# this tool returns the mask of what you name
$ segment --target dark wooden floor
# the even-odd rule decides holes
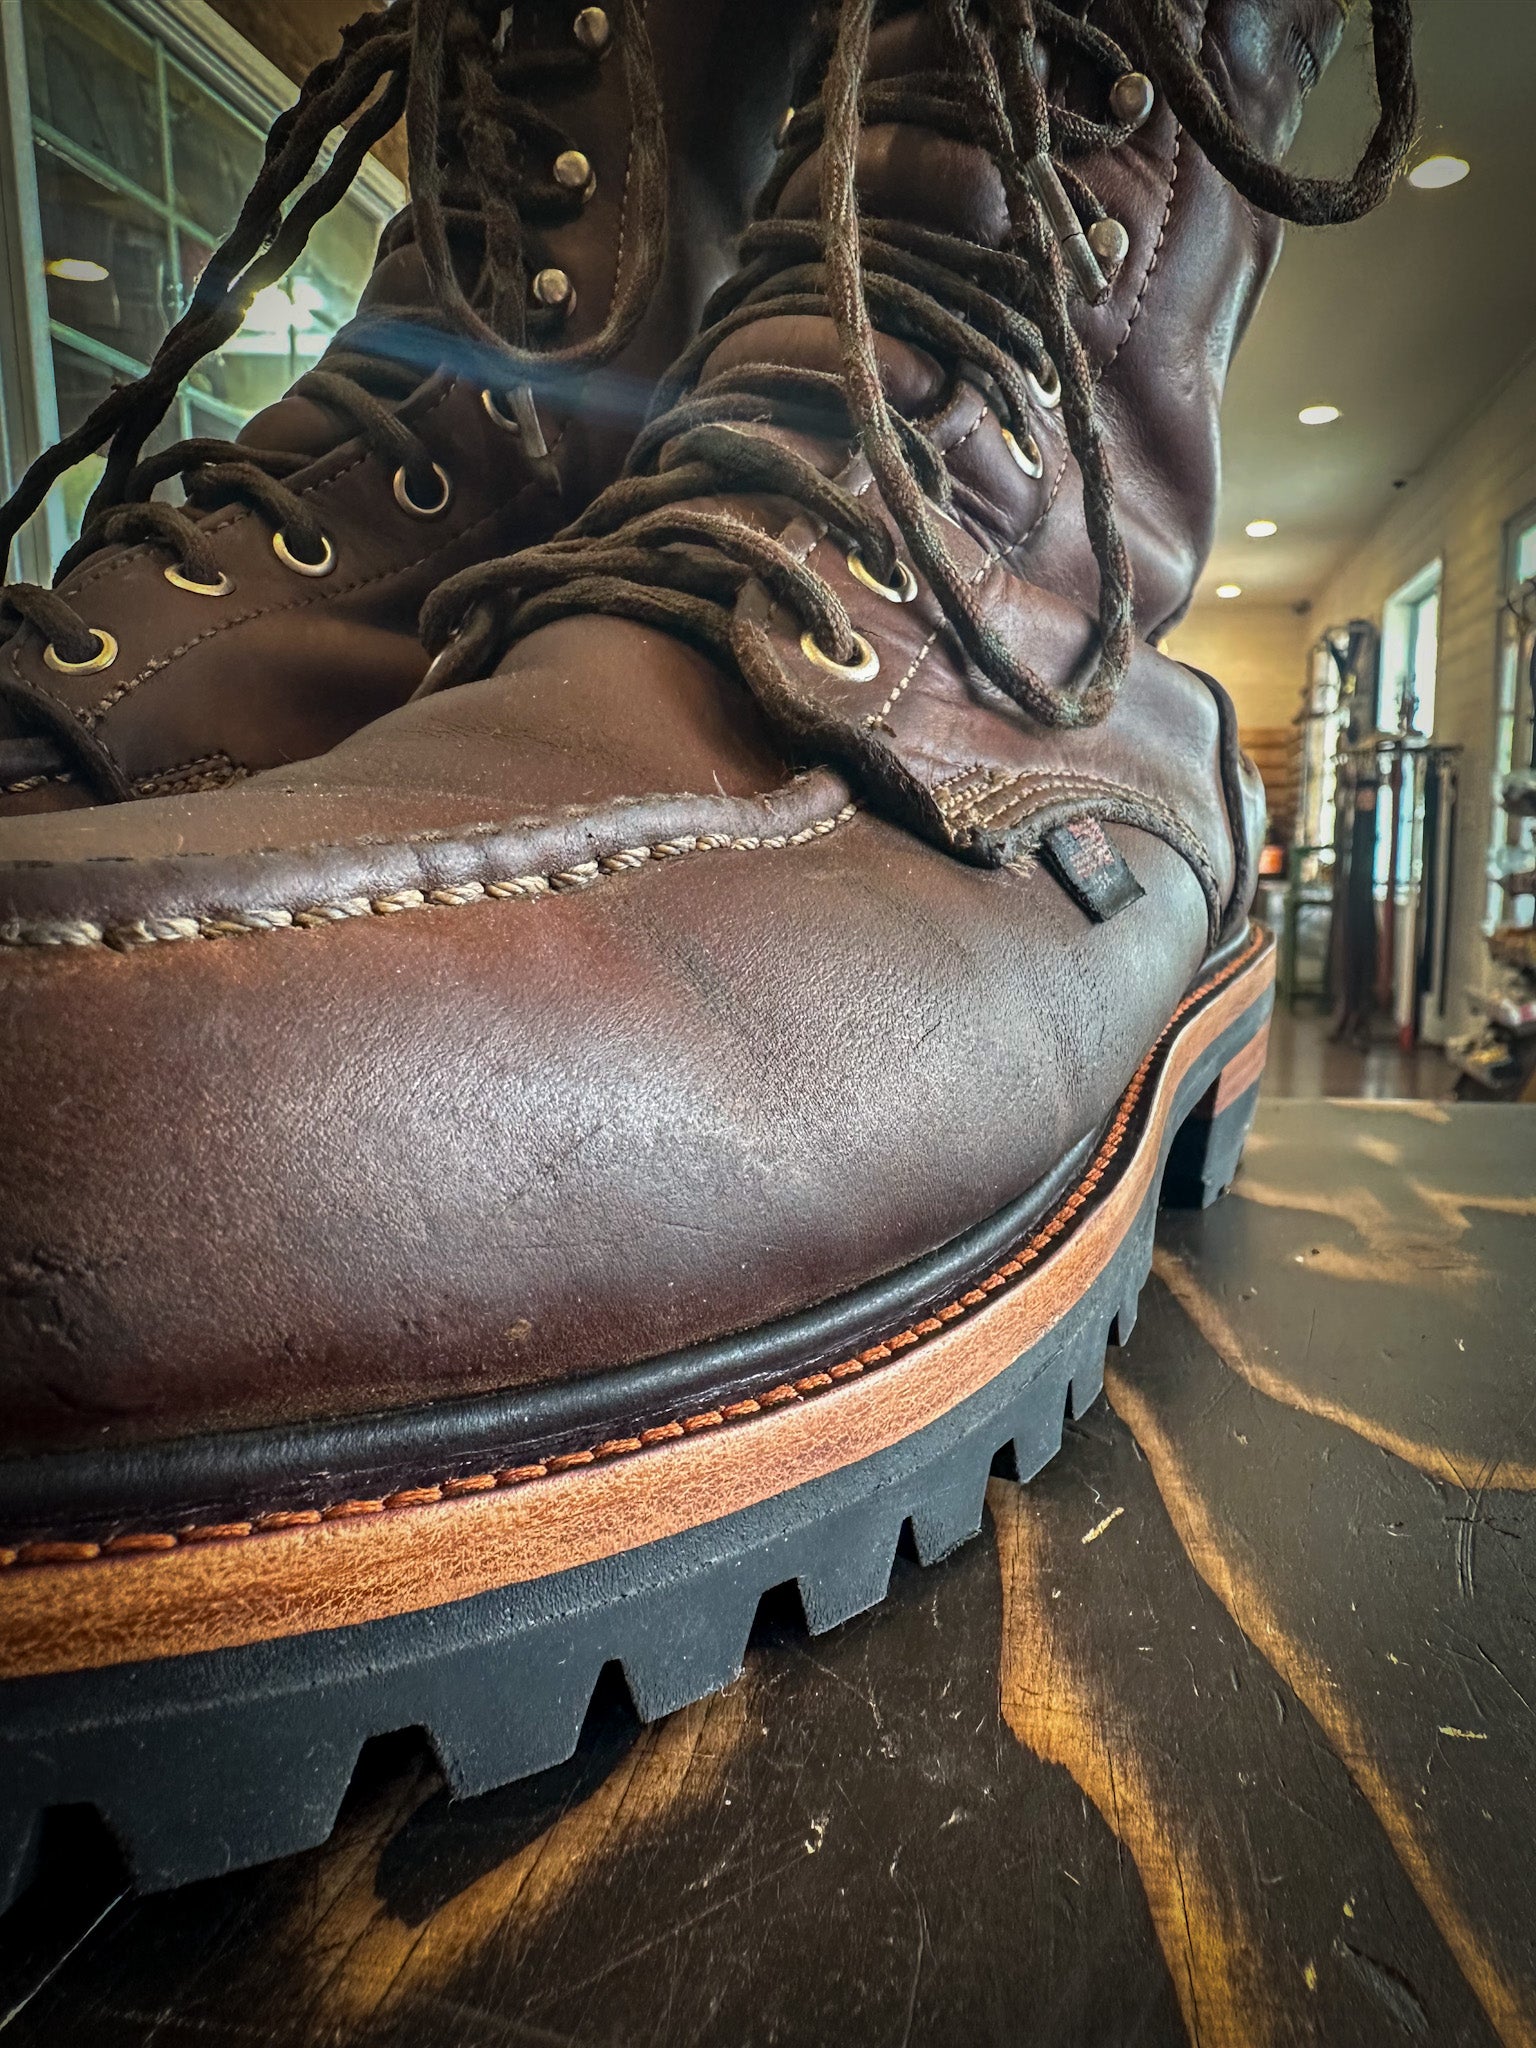
[[[785,1613],[763,1613],[743,1678],[721,1697],[641,1731],[619,1698],[597,1704],[572,1764],[454,1810],[408,1743],[369,1754],[332,1843],[290,1862],[142,1902],[119,1896],[89,1841],[59,1837],[43,1885],[0,1926],[8,2041],[127,2048],[189,2044],[771,2044],[1344,2044],[1536,2043],[1536,1111],[1420,1103],[1265,1103],[1235,1195],[1204,1217],[1166,1217],[1139,1328],[1111,1362],[1107,1400],[1069,1431],[1060,1459],[1026,1492],[997,1481],[983,1538],[927,1572],[900,1562],[884,1607],[810,1643]]]

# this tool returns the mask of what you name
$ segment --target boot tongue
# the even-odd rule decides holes
[[[411,388],[402,378],[402,365],[420,384],[452,353],[452,341],[430,317],[437,303],[420,250],[412,234],[409,208],[385,226],[373,268],[351,319],[336,333],[327,352],[344,352],[351,358],[346,373],[391,405],[401,404]],[[304,393],[292,390],[247,421],[235,439],[243,447],[319,460],[354,435],[354,424]],[[473,223],[450,215],[447,230],[464,291],[472,293],[483,254],[479,231]],[[379,367],[376,377],[358,359],[374,358]],[[324,356],[316,367],[331,367]],[[392,354],[391,341],[402,350]]]
[[[313,461],[327,455],[355,432],[355,428],[316,402],[290,393],[258,412],[236,435],[236,445],[260,452],[295,455]]]
[[[876,120],[861,133],[856,176],[861,210],[868,218],[900,220],[996,248],[1009,228],[1002,180],[986,151],[918,126]],[[767,360],[840,376],[844,368],[836,328],[829,316],[770,316],[733,332],[713,351],[701,374],[700,385],[736,366]],[[872,84],[919,78],[942,63],[942,41],[929,11],[918,8],[884,24],[871,35],[866,78]],[[936,403],[946,382],[942,369],[924,349],[876,330],[876,358],[889,404],[910,418]],[[822,152],[819,148],[790,176],[773,210],[780,219],[813,220],[820,216]]]

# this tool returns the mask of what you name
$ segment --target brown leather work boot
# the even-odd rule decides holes
[[[665,1713],[735,1674],[760,1594],[792,1580],[816,1630],[880,1599],[904,1523],[925,1560],[975,1533],[994,1461],[1028,1479],[1101,1385],[1105,1339],[1129,1336],[1159,1200],[1210,1201],[1232,1177],[1257,1093],[1273,979],[1270,941],[1249,923],[1256,793],[1223,692],[1137,637],[1084,351],[1095,205],[1073,162],[1146,132],[1102,117],[1133,69],[1199,123],[1210,168],[1274,209],[1349,216],[1382,189],[1412,126],[1404,5],[1376,0],[1382,121],[1359,174],[1329,188],[1277,182],[1225,106],[1238,38],[1303,34],[1311,0],[1244,0],[1213,11],[1197,72],[1175,10],[1144,0],[1136,53],[1038,0],[1060,86],[1046,96],[1025,6],[932,6],[952,26],[904,72],[892,45],[927,32],[916,8],[870,33],[871,0],[844,0],[816,112],[818,212],[765,223],[622,478],[560,540],[461,578],[433,601],[431,689],[318,760],[213,794],[13,823],[0,836],[4,1003],[0,1459],[0,1835],[20,1870],[41,1808],[97,1804],[148,1886],[294,1849],[325,1834],[367,1736],[425,1727],[456,1791],[485,1788],[569,1754],[599,1670],[619,1659],[641,1714]],[[1064,438],[1085,486],[1049,515],[1086,533],[1092,574],[1054,590],[1018,571],[1042,506],[985,491],[980,448],[1020,480]],[[860,100],[913,180],[878,218],[856,207]],[[958,127],[985,140],[986,186],[968,229],[924,151]]]
[[[12,584],[0,609],[0,815],[211,787],[322,750],[411,695],[426,665],[416,626],[424,597],[452,571],[550,536],[616,474],[660,372],[694,331],[704,295],[720,280],[762,174],[808,16],[808,0],[745,22],[718,0],[621,0],[609,10],[550,0],[509,10],[477,0],[417,9],[403,1],[362,17],[275,128],[261,182],[143,383],[119,390],[32,471],[0,520],[0,553],[70,464],[110,443],[106,473],[53,589]],[[204,439],[141,455],[189,369],[228,338],[254,293],[294,262],[315,214],[341,197],[355,163],[406,107],[414,205],[388,229],[357,317],[292,392],[251,421],[232,445]],[[363,107],[332,172],[279,215],[336,121]],[[174,476],[186,484],[184,509],[151,496]]]

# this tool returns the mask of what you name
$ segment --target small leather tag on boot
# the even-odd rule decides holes
[[[1040,844],[1043,859],[1087,916],[1096,922],[1105,922],[1146,894],[1096,818],[1083,817],[1053,829]]]

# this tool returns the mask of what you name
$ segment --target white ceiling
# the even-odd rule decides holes
[[[1277,271],[1233,368],[1224,415],[1224,494],[1215,552],[1195,597],[1203,602],[1221,581],[1239,582],[1248,602],[1294,602],[1311,596],[1379,518],[1393,495],[1536,342],[1536,0],[1415,0],[1422,142],[1414,157],[1447,151],[1468,159],[1472,173],[1458,186],[1427,192],[1401,185],[1383,208],[1352,227],[1290,231]],[[1313,172],[1342,170],[1355,160],[1373,106],[1363,7],[1357,2],[1346,43],[1315,93],[1289,164]],[[1303,405],[1327,402],[1342,408],[1332,426],[1305,428],[1295,417]],[[1264,516],[1280,523],[1275,538],[1249,541],[1244,524]]]

